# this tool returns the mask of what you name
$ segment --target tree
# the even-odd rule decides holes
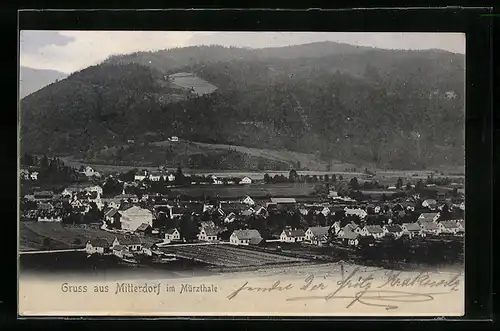
[[[410,183],[408,182],[406,185],[406,190],[410,191],[412,188]]]
[[[343,180],[343,176],[341,175],[339,175],[339,180],[342,181]]]
[[[360,186],[358,181],[356,177],[354,177],[350,180],[349,185],[351,188],[351,189],[355,190],[359,190]]]
[[[336,182],[337,180],[336,174],[332,174],[331,177],[332,182]]]
[[[296,182],[298,178],[298,175],[295,169],[291,169],[289,173],[289,181],[292,182]]]
[[[270,178],[269,174],[266,173],[264,176],[264,182],[267,184],[271,182],[271,176]]]
[[[329,182],[329,177],[326,173],[324,176],[324,180],[325,182]]]
[[[397,181],[396,186],[397,189],[401,189],[403,186],[403,181],[401,177],[399,177]]]
[[[33,166],[34,164],[33,156],[31,154],[25,153],[22,158],[21,160],[21,164],[24,166]]]

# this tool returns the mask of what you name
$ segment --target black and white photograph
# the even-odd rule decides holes
[[[19,315],[24,316],[60,315],[195,316],[289,316],[460,316],[464,315],[465,187],[465,33],[314,32],[21,30],[19,38],[18,184]]]

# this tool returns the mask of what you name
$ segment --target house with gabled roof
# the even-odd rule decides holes
[[[440,231],[440,233],[447,234],[456,234],[458,233],[460,229],[459,226],[456,221],[449,220],[447,221],[440,221],[438,224]]]
[[[305,241],[321,246],[322,245],[328,241],[329,231],[330,227],[326,226],[324,227],[318,226],[316,227],[309,227],[305,233]]]
[[[93,238],[86,243],[86,247],[85,250],[87,254],[101,254],[101,255],[107,252],[111,246],[107,239],[103,238]]]
[[[119,245],[126,247],[128,250],[133,251],[138,251],[142,249],[143,241],[139,236],[135,235],[124,235],[122,236],[116,236],[112,244],[112,247]]]
[[[401,226],[397,224],[388,224],[383,226],[383,230],[384,230],[386,236],[392,236],[397,239],[401,238],[404,232]]]
[[[378,225],[367,225],[362,228],[358,228],[354,230],[356,232],[365,237],[367,236],[371,236],[376,239],[380,239],[380,238],[384,237],[385,233],[382,227]]]
[[[422,231],[422,227],[421,229],[420,225],[416,222],[412,223],[403,223],[402,226],[403,234],[408,236],[410,239],[416,236],[422,236],[423,232]]]
[[[165,243],[169,243],[173,241],[179,241],[181,240],[181,236],[179,230],[175,228],[171,228],[173,229],[167,229],[167,231],[165,233],[164,241]]]
[[[434,199],[427,199],[422,202],[422,207],[428,208],[432,210],[435,210],[437,207],[437,201]]]
[[[419,222],[419,224],[422,229],[423,234],[428,235],[439,235],[441,231],[440,230],[439,226],[435,222],[431,221],[426,221],[422,222]]]
[[[252,244],[254,245],[258,245],[263,239],[261,235],[258,230],[252,229],[247,229],[243,230],[234,230],[230,237],[230,243],[234,245],[248,245]]]
[[[359,245],[360,234],[356,232],[352,231],[350,227],[346,226],[341,231],[338,236],[344,243],[350,246],[355,246]]]
[[[301,242],[305,240],[305,231],[302,229],[284,229],[281,234],[280,237],[280,241],[288,243]]]
[[[242,201],[242,203],[246,204],[251,206],[255,204],[254,200],[249,196],[246,196]]]
[[[236,214],[233,212],[232,212],[226,216],[224,220],[224,223],[231,223],[235,221],[236,219]]]
[[[137,233],[141,235],[144,235],[151,234],[152,230],[152,226],[150,224],[146,223],[142,223],[135,231]]]
[[[223,229],[219,227],[214,226],[212,227],[202,227],[199,232],[197,236],[200,241],[204,241],[213,242],[218,241],[220,237],[220,234],[224,231]]]
[[[417,221],[417,222],[421,223],[422,222],[436,222],[438,219],[440,215],[439,213],[435,212],[431,213],[421,213],[418,218]]]

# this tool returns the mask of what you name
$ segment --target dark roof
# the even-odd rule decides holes
[[[314,236],[318,237],[322,236],[327,235],[329,231],[329,227],[321,227],[317,226],[319,227],[310,227],[309,229],[313,234]]]
[[[113,217],[117,214],[120,215],[119,211],[117,209],[113,208],[112,208],[105,213],[105,217]]]
[[[172,234],[177,230],[174,228],[170,229],[168,229],[166,230],[166,234]]]
[[[250,237],[249,243],[253,245],[257,245],[260,244],[263,240],[263,238],[261,237],[252,237],[251,239]]]
[[[110,245],[110,243],[104,238],[94,238],[89,241],[92,246],[97,247],[109,247]]]
[[[420,226],[421,224],[422,229],[427,230],[436,230],[438,229],[438,225],[436,223],[432,222],[421,222]]]
[[[365,226],[366,230],[371,233],[382,233],[384,232],[382,228],[378,225],[369,225]]]
[[[156,243],[153,243],[150,242],[146,243],[142,246],[145,248],[150,249],[156,246]]]
[[[278,204],[285,203],[296,203],[296,202],[295,198],[271,198],[271,202],[274,203]]]
[[[223,231],[222,229],[217,227],[212,227],[214,228],[206,228],[204,229],[208,237],[209,236],[213,236],[217,235]]]
[[[459,227],[456,221],[442,221],[440,222],[443,226],[444,227],[448,229],[458,228]]]
[[[344,231],[342,237],[342,238],[350,240],[351,239],[355,239],[359,237],[359,234],[351,230],[346,227],[345,226]]]
[[[293,230],[283,230],[285,233],[287,237],[304,237],[305,235],[305,231],[301,229],[297,229]]]
[[[126,235],[124,236],[118,237],[118,240],[121,245],[127,245],[142,244],[142,240],[139,236],[131,235]]]
[[[418,223],[404,223],[403,225],[405,226],[408,231],[420,231],[421,229]]]
[[[151,228],[151,226],[150,225],[146,223],[142,223],[136,230],[137,231],[145,231],[149,228]]]
[[[396,233],[401,232],[403,231],[401,227],[398,225],[387,225],[386,228],[388,232],[392,233]]]
[[[257,230],[253,229],[248,229],[244,230],[236,230],[232,233],[236,236],[241,240],[246,240],[254,238],[261,238],[261,236],[259,232]]]

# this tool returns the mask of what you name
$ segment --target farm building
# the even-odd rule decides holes
[[[236,214],[233,212],[232,212],[226,216],[224,220],[224,223],[230,223],[234,222],[236,218]]]
[[[252,180],[248,177],[244,177],[244,178],[240,180],[239,184],[251,184],[252,182]]]
[[[440,233],[455,234],[457,234],[458,233],[460,229],[459,226],[456,221],[448,220],[450,221],[442,221],[438,223],[439,229],[440,229]]]
[[[309,227],[305,233],[305,240],[311,242],[311,243],[315,241],[322,240],[324,236],[328,236],[329,231],[329,227],[323,227],[317,226],[319,227]]]
[[[435,210],[437,206],[437,201],[433,199],[427,199],[422,202],[422,207],[432,209],[430,210]]]
[[[346,207],[344,210],[346,215],[355,215],[359,217],[361,219],[365,218],[367,216],[367,212],[364,210],[360,208],[350,208]]]
[[[165,237],[164,241],[165,243],[169,243],[173,241],[177,241],[181,240],[181,238],[180,233],[178,229],[174,228],[175,229],[168,229],[165,233]]]
[[[223,231],[221,228],[215,227],[203,227],[200,231],[198,235],[198,239],[201,241],[206,241],[210,242],[217,241],[219,238],[219,234]]]
[[[422,229],[422,233],[425,235],[429,234],[438,235],[440,234],[440,229],[438,225],[435,222],[431,221],[426,221],[424,222],[420,222],[419,224]]]
[[[305,240],[305,231],[301,229],[292,229],[294,230],[288,229],[284,229],[286,230],[283,230],[280,236],[280,241],[283,242],[292,243],[297,242],[301,242]]]
[[[127,194],[123,193],[115,197],[115,199],[118,199],[123,202],[129,202],[129,201],[133,203],[138,203],[139,201],[138,197],[134,194]]]
[[[151,225],[146,223],[142,223],[136,230],[135,232],[136,232],[141,235],[145,235],[153,233],[152,232],[152,227]]]
[[[35,171],[36,172],[33,172],[29,175],[31,180],[35,181],[38,180],[38,175],[39,173]]]
[[[242,203],[249,205],[251,205],[251,206],[255,204],[254,200],[249,196],[248,196],[244,199],[243,199]]]
[[[118,209],[112,208],[107,211],[104,213],[105,221],[112,225],[116,227],[119,225],[121,226],[121,215]]]
[[[137,206],[133,206],[121,212],[122,217],[121,218],[121,229],[126,230],[132,232],[136,231],[143,223],[147,224],[152,227],[153,217],[152,212],[146,209]]]
[[[385,225],[384,224],[383,229],[386,235],[390,235],[396,238],[400,238],[403,234],[403,230],[402,227],[396,224],[392,225]]]
[[[62,222],[62,218],[59,216],[55,217],[57,216],[39,216],[37,220],[39,222],[58,222],[58,223]]]
[[[417,221],[417,222],[421,223],[422,222],[436,222],[438,219],[440,215],[439,213],[421,213],[418,218]]]
[[[114,255],[120,258],[133,258],[133,254],[130,251],[127,246],[119,245],[115,245],[114,247],[113,245],[112,251]]]
[[[142,248],[142,253],[148,256],[152,256],[154,251],[158,249],[158,248],[157,244],[153,243],[145,243]]]
[[[102,201],[107,207],[112,208],[119,209],[121,205],[121,201],[120,199],[112,198],[102,198]]]
[[[342,231],[339,237],[345,244],[352,246],[357,246],[359,243],[359,239],[360,235],[352,230],[351,228],[346,226]]]
[[[414,222],[416,223],[403,223],[402,226],[403,234],[408,235],[410,239],[417,235],[422,236],[422,230],[418,223]]]
[[[140,251],[142,248],[143,242],[139,236],[135,235],[127,235],[123,236],[119,237],[121,238],[115,237],[115,238],[112,244],[112,248],[118,245],[125,246],[128,250],[135,251]]]
[[[362,228],[358,228],[354,231],[365,237],[367,236],[371,236],[376,239],[381,238],[385,235],[385,233],[382,227],[378,225],[367,225]]]
[[[258,231],[253,229],[248,229],[244,230],[234,230],[230,237],[230,243],[234,245],[251,245],[249,244],[255,245],[259,244],[263,239]]]
[[[261,206],[260,208],[254,207],[256,208],[255,213],[257,215],[262,216],[266,216],[268,215],[267,210],[265,207]]]
[[[99,172],[95,171],[92,167],[88,166],[87,166],[82,173],[87,177],[99,177],[101,176]]]
[[[102,238],[96,238],[91,240],[90,240],[86,243],[86,247],[85,250],[87,254],[102,254],[106,253],[109,249],[110,245],[108,241],[106,239]]]

